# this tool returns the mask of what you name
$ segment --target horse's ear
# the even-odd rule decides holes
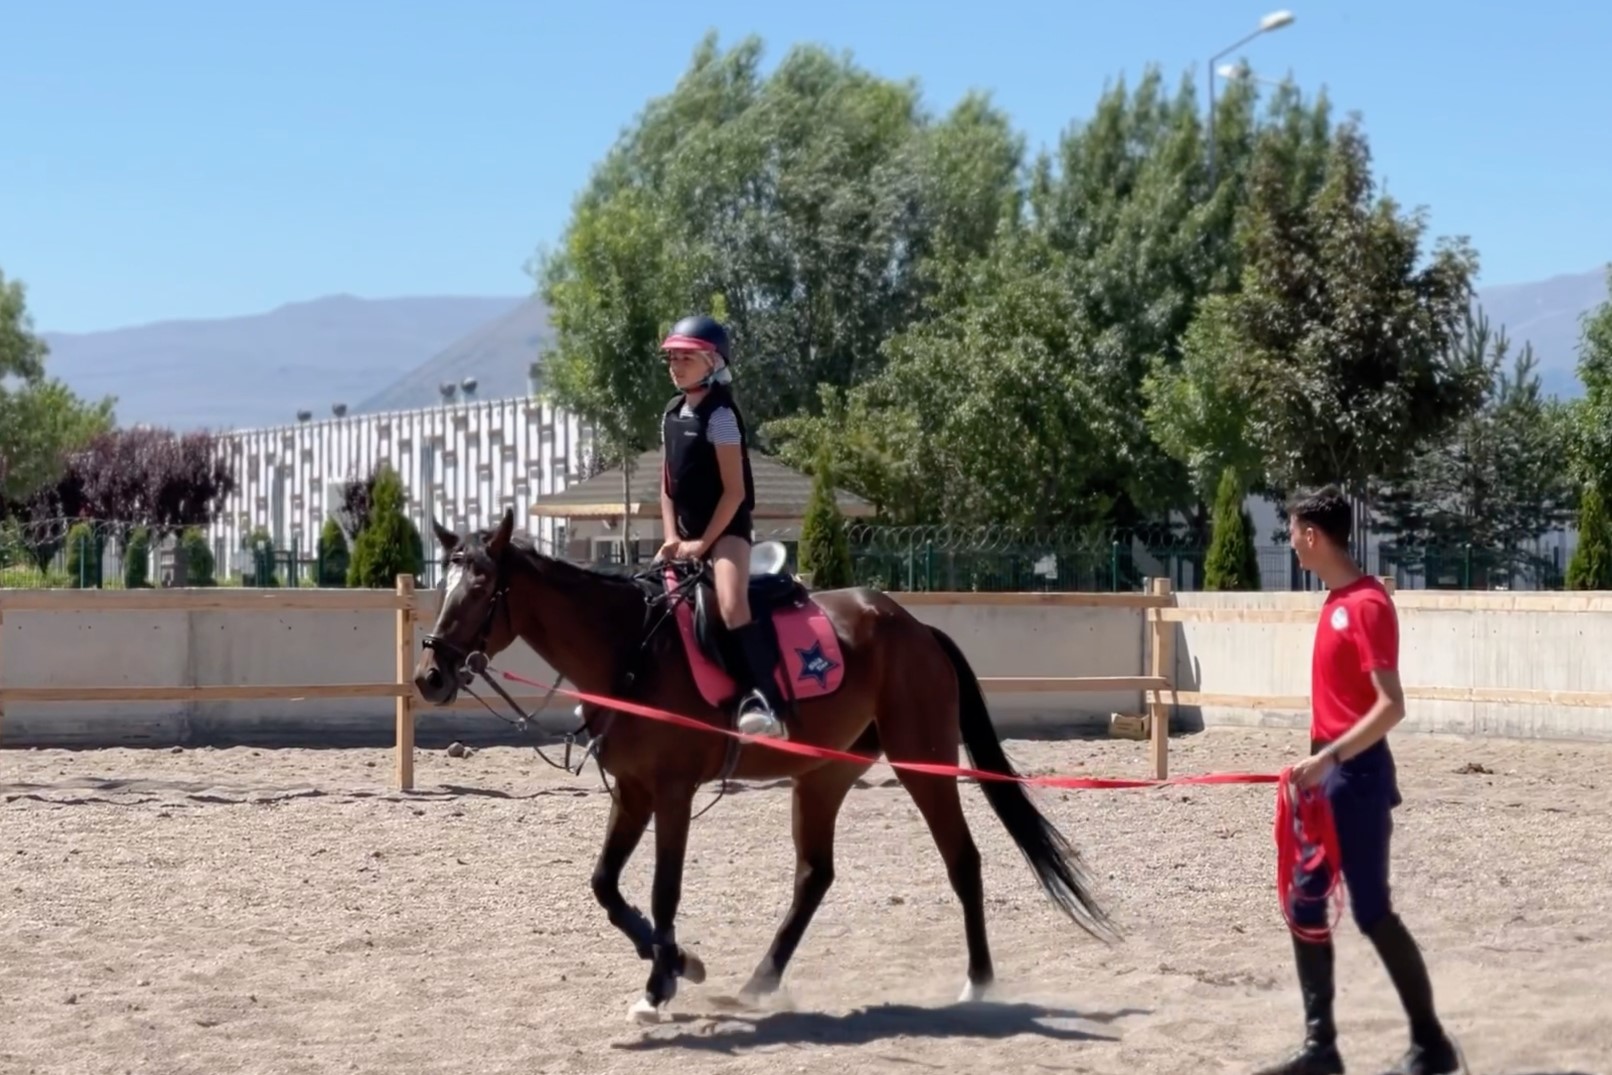
[[[444,527],[433,518],[432,527],[439,543],[444,551],[450,552],[457,547],[459,540],[458,535],[453,531]]]
[[[488,551],[496,557],[501,554],[510,541],[513,532],[515,519],[513,509],[507,507],[496,531],[488,543]]]

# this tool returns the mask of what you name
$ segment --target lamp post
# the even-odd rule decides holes
[[[1260,35],[1282,29],[1294,22],[1296,16],[1290,11],[1283,9],[1265,15],[1254,30],[1210,58],[1207,73],[1209,102],[1208,119],[1208,168],[1211,191],[1216,181],[1214,120],[1215,116],[1215,99],[1214,80],[1216,72],[1215,65],[1218,60],[1241,47]]]

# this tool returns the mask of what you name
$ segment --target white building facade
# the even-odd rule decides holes
[[[528,529],[548,548],[564,547],[563,522],[530,516],[530,506],[537,498],[563,490],[581,474],[591,440],[588,430],[574,417],[536,395],[493,400],[461,399],[415,410],[352,415],[219,434],[219,443],[235,475],[236,487],[208,530],[219,580],[253,570],[247,540],[259,527],[271,535],[275,550],[312,561],[324,522],[341,503],[345,484],[366,479],[383,460],[399,473],[407,495],[407,513],[423,537],[428,559],[423,585],[435,585],[437,570],[432,520],[458,530],[493,525],[507,507],[515,510],[517,527]]]

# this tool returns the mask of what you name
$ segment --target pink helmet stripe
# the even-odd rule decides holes
[[[709,341],[696,337],[680,335],[671,335],[666,338],[661,345],[661,350],[674,349],[697,350],[711,352],[717,351],[715,345]]]

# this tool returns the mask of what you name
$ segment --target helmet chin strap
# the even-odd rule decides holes
[[[700,379],[696,384],[695,388],[708,388],[716,384],[729,384],[732,380],[731,369],[724,363],[714,368]]]

